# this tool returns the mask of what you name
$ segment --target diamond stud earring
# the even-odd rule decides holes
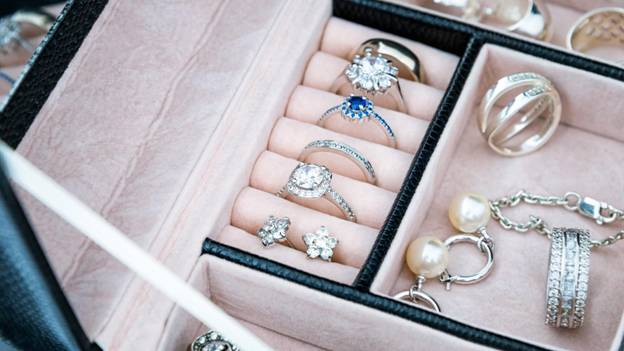
[[[322,226],[314,232],[310,232],[303,235],[303,240],[307,247],[306,253],[309,258],[313,259],[318,257],[325,261],[330,262],[334,254],[333,250],[339,243],[338,239],[331,235],[327,227]]]
[[[277,217],[270,215],[264,223],[262,227],[255,234],[260,238],[262,243],[266,247],[274,246],[273,245],[278,242],[286,242],[289,246],[293,246],[290,242],[287,237],[287,233],[289,229],[291,223],[289,217]]]

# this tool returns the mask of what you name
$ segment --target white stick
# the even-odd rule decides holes
[[[234,341],[242,350],[271,351],[269,347],[222,310],[138,246],[125,235],[78,199],[0,140],[0,154],[2,158],[2,165],[8,177],[66,221],[88,237],[105,250],[192,315],[209,327],[220,332],[227,338]]]

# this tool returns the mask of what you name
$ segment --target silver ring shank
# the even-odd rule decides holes
[[[300,161],[305,161],[306,158],[312,154],[318,152],[331,152],[346,157],[358,166],[366,178],[369,183],[374,184],[376,183],[376,175],[372,164],[357,150],[347,144],[331,140],[316,140],[304,147],[298,159]]]
[[[379,94],[373,94],[363,89],[355,89],[344,73],[335,79],[330,88],[330,92],[340,95],[348,96],[349,94],[356,93],[364,96],[382,107],[392,108],[403,113],[409,113],[405,104],[403,95],[398,81],[390,87],[386,93],[381,96],[386,95],[390,97],[393,103],[393,106],[387,106],[387,104],[380,104],[376,98]]]
[[[547,305],[545,322],[548,326],[567,328],[580,328],[584,321],[586,300],[588,292],[589,262],[591,243],[588,231],[574,228],[553,228],[547,285]]]
[[[566,43],[568,49],[580,52],[584,52],[592,47],[604,46],[621,47],[624,36],[624,31],[621,25],[624,22],[624,9],[619,7],[603,7],[588,12],[576,21],[567,34]],[[611,23],[619,23],[620,25],[608,25]]]
[[[375,112],[371,117],[382,130],[386,136],[389,146],[396,149],[397,145],[396,138],[392,129],[389,125],[380,115]],[[327,119],[339,113],[342,117],[341,108],[341,104],[336,106],[332,107],[325,112],[321,116],[317,121],[317,125],[324,128]]]
[[[357,218],[354,212],[351,207],[346,201],[343,197],[330,187],[321,197],[325,198],[340,210],[348,221],[357,222]],[[296,194],[292,194],[288,189],[287,184],[276,193],[276,196],[282,198],[286,198],[290,195],[297,196]]]
[[[551,18],[548,10],[542,0],[528,0],[528,7],[524,17],[517,22],[507,28],[509,31],[534,38],[540,40],[549,41],[552,35],[551,24]]]

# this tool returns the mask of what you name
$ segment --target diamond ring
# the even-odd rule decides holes
[[[377,95],[387,95],[391,98],[393,106],[400,112],[407,112],[399,84],[398,77],[419,82],[423,82],[422,68],[416,55],[403,45],[387,39],[370,39],[360,45],[352,54],[352,60],[345,70],[333,83],[329,91],[342,94],[345,87],[351,87],[350,92],[357,91],[372,99]]]
[[[347,203],[344,198],[331,188],[331,184],[332,174],[327,167],[315,164],[300,162],[298,166],[292,172],[287,183],[276,195],[285,199],[289,194],[301,198],[319,198],[324,197],[332,203],[342,211],[348,221],[356,222],[356,217],[351,207]]]
[[[346,120],[352,122],[364,123],[372,119],[376,122],[378,126],[382,129],[386,136],[389,144],[392,148],[396,148],[396,138],[392,129],[389,125],[379,114],[375,112],[373,102],[369,99],[363,96],[358,96],[352,95],[344,99],[342,103],[327,110],[317,121],[317,125],[324,127],[327,119],[339,112],[342,117]]]
[[[256,232],[257,236],[261,239],[262,244],[266,247],[272,246],[278,242],[287,242],[292,248],[292,245],[287,237],[287,233],[289,229],[291,223],[289,217],[276,217],[272,215],[267,218],[262,227]]]
[[[316,140],[304,147],[299,157],[299,161],[305,161],[306,158],[312,154],[318,152],[332,152],[346,157],[355,163],[360,169],[369,183],[374,184],[376,183],[376,175],[372,165],[359,151],[347,144],[331,140]]]
[[[309,258],[313,259],[318,257],[325,261],[330,262],[333,256],[333,250],[339,243],[338,239],[331,235],[327,227],[322,226],[314,232],[310,232],[303,235],[303,240],[307,247],[306,254]]]
[[[196,338],[191,345],[190,350],[193,351],[240,351],[240,348],[228,340],[224,338],[221,334],[213,330],[209,330],[208,332]]]
[[[585,230],[570,228],[553,228],[551,248],[547,286],[547,301],[546,324],[554,327],[571,328],[578,328],[582,326],[584,321],[586,301],[588,292],[589,263],[591,244],[589,233]]]

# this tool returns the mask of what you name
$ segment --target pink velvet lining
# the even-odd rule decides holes
[[[374,292],[392,295],[409,287],[415,278],[404,265],[403,254],[410,240],[420,235],[434,235],[444,239],[455,232],[447,218],[447,207],[452,197],[461,192],[470,191],[483,194],[490,199],[512,194],[521,189],[540,194],[563,194],[567,191],[573,191],[621,206],[621,194],[616,189],[624,189],[624,147],[620,109],[613,98],[624,94],[624,84],[613,80],[487,44],[478,58],[403,222],[373,286]],[[524,234],[503,230],[497,223],[491,222],[488,227],[495,241],[495,264],[493,272],[486,280],[471,286],[454,286],[450,292],[433,279],[424,288],[438,300],[445,315],[472,325],[548,347],[582,350],[606,350],[620,345],[615,342],[621,339],[621,324],[624,301],[619,295],[624,280],[621,271],[613,268],[624,265],[624,252],[617,246],[593,250],[589,300],[586,325],[580,330],[564,331],[544,326],[545,298],[544,294],[549,248],[549,240],[533,232]],[[501,77],[519,71],[534,71],[550,78],[562,96],[564,123],[545,147],[530,155],[512,159],[499,156],[489,149],[477,129],[474,117],[479,102],[487,87]],[[525,221],[530,213],[544,217],[550,225],[588,227],[598,239],[618,230],[613,226],[598,227],[589,220],[563,210],[526,205],[506,212],[511,217]],[[457,247],[451,251],[451,271],[469,274],[479,268],[483,259],[473,247]]]
[[[233,316],[241,320],[243,324],[277,350],[376,350],[412,350],[416,348],[424,350],[449,350],[484,351],[490,349],[410,321],[329,295],[291,282],[249,269],[222,259],[207,255],[201,257],[188,282]],[[156,350],[168,350],[184,351],[192,339],[208,329],[180,308],[176,306],[165,324]]]

